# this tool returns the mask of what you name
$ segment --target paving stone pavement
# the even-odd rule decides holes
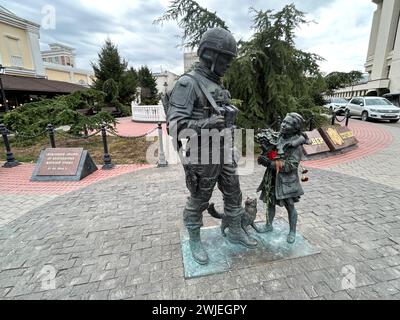
[[[137,170],[150,167],[150,165],[118,165],[112,170],[103,170],[99,166],[99,170],[84,179],[80,181],[64,181],[34,182],[30,181],[35,164],[24,164],[13,168],[6,168],[0,167],[0,195],[1,201],[0,222],[0,226],[4,225],[21,216],[33,209],[41,206],[60,195],[82,188],[96,182]]]
[[[0,299],[384,299],[400,299],[400,192],[392,187],[345,174],[314,169],[310,173],[310,182],[304,185],[306,194],[298,205],[299,219],[299,230],[307,240],[321,251],[320,255],[258,265],[246,265],[227,273],[189,280],[184,279],[179,234],[183,227],[182,212],[187,192],[185,188],[182,169],[177,165],[162,169],[147,169],[102,181],[52,200],[0,228]],[[257,168],[255,174],[240,177],[244,196],[253,196],[263,173],[262,168]],[[356,289],[346,289],[346,278],[345,267],[355,270]],[[55,271],[55,284],[44,273],[49,267]],[[208,215],[205,219],[205,226],[220,224]],[[221,206],[221,195],[217,189],[213,201]],[[286,213],[279,209],[277,216],[286,218]],[[55,288],[49,289],[53,283]]]
[[[381,123],[372,123],[371,125],[383,128],[391,134],[394,138],[392,143],[389,147],[364,157],[351,162],[339,164],[333,167],[326,169],[328,170],[346,174],[351,176],[355,176],[389,186],[400,190],[400,125],[396,124],[388,125]]]
[[[60,195],[42,195],[38,194],[34,195],[18,194],[1,194],[1,206],[0,223],[0,227],[10,222],[20,216],[22,216],[32,210],[39,207],[52,200],[58,197]]]

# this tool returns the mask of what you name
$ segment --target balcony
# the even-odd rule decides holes
[[[132,121],[138,122],[151,123],[166,122],[166,117],[163,106],[160,101],[159,105],[144,106],[140,106],[138,105],[134,102],[133,101],[131,106],[132,110]]]

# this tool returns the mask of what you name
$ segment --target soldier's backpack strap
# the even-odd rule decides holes
[[[214,99],[206,88],[202,82],[192,75],[188,73],[184,74],[184,75],[189,77],[193,79],[198,85],[203,94],[204,94],[214,110],[215,114],[220,115],[221,115],[221,113]]]

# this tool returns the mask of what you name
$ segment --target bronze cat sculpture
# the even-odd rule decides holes
[[[245,202],[245,212],[242,216],[241,221],[241,226],[245,233],[249,235],[247,229],[250,225],[257,233],[261,233],[261,230],[256,226],[255,221],[257,214],[257,199],[246,198],[248,199]],[[208,213],[214,218],[222,220],[221,225],[221,231],[223,236],[226,237],[225,231],[229,226],[226,215],[217,211],[214,203],[210,203],[208,209]]]

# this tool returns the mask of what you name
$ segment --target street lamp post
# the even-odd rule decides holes
[[[4,66],[0,64],[0,86],[2,98],[2,100],[5,110],[5,112],[8,112],[9,110],[7,100],[6,101],[5,93],[2,80],[2,75],[5,74],[5,67],[2,67]]]

